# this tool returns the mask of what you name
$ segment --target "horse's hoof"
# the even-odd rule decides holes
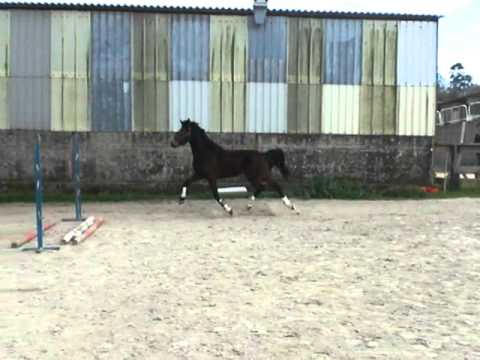
[[[231,217],[233,217],[233,211],[232,209],[229,211],[228,212]]]
[[[254,205],[249,204],[247,205],[247,209],[248,211],[252,210],[253,206]]]
[[[184,204],[185,200],[186,199],[181,198],[178,200],[178,204],[180,205]]]

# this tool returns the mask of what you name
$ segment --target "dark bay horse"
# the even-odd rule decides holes
[[[216,180],[244,174],[254,190],[251,200],[253,201],[264,190],[269,187],[277,192],[286,206],[292,210],[297,210],[284,193],[281,187],[272,177],[271,171],[273,167],[277,167],[285,178],[290,174],[285,164],[284,152],[280,149],[270,150],[266,152],[261,152],[254,150],[226,150],[211,140],[203,129],[197,123],[188,119],[181,122],[181,127],[175,134],[170,146],[177,147],[189,143],[193,154],[193,175],[183,183],[179,202],[183,203],[187,195],[187,190],[190,184],[201,179],[207,180],[215,199],[227,213],[233,215],[232,208],[219,197]]]

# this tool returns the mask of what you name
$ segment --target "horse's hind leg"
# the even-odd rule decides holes
[[[229,215],[233,216],[233,211],[231,207],[223,201],[224,200],[219,197],[217,186],[217,183],[215,179],[208,179],[209,184],[213,195],[215,199]]]
[[[256,199],[260,193],[261,192],[265,189],[264,188],[262,185],[257,185],[259,186],[254,186],[254,190],[255,189],[250,197],[250,201],[247,205],[247,210],[251,210],[253,208],[253,204]]]
[[[251,186],[254,190],[251,195],[249,200],[251,201],[247,204],[247,210],[251,210],[253,208],[253,204],[256,199],[261,192],[265,190],[265,186],[263,185],[259,182],[253,179],[248,179],[251,185]]]
[[[282,199],[283,204],[290,209],[294,211],[296,211],[296,207],[295,206],[288,198],[284,193],[281,187],[277,182],[272,179],[269,179],[268,184],[279,194]]]

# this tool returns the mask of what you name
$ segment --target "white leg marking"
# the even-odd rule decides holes
[[[282,200],[285,205],[286,206],[290,208],[292,208],[293,205],[292,204],[288,198],[289,197],[285,196],[282,199]]]
[[[247,210],[251,210],[253,206],[253,204],[252,203],[248,203],[247,206]],[[255,197],[253,194],[250,198],[250,199],[253,203],[255,201]]]
[[[184,185],[184,187],[182,187],[181,198],[184,199],[186,198],[187,194],[187,189]]]
[[[293,203],[289,200],[287,196],[284,196],[282,199],[283,202],[285,206],[297,212],[297,214],[299,214],[298,210],[296,208]]]
[[[223,209],[231,215],[232,215],[232,209],[228,204],[224,203],[224,201],[225,200],[221,199],[220,198],[219,203],[222,205]]]

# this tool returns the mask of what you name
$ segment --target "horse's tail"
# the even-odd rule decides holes
[[[288,178],[288,177],[290,173],[288,169],[285,164],[285,159],[284,152],[280,149],[274,149],[266,152],[265,155],[270,167],[270,168],[275,167],[279,169],[281,173],[284,178]]]

